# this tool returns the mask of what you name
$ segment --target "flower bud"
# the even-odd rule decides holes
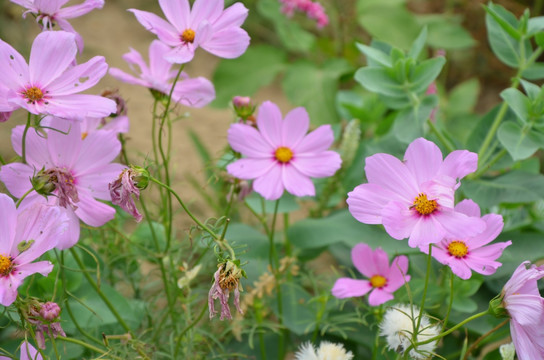
[[[356,154],[359,147],[360,141],[361,132],[360,127],[360,123],[358,119],[352,119],[347,125],[344,130],[340,147],[340,151],[342,159],[342,163],[344,168],[348,168],[354,160]]]
[[[233,106],[237,116],[244,120],[250,120],[254,122],[254,118],[253,115],[255,111],[256,106],[251,102],[251,98],[249,97],[235,96],[232,101]]]
[[[139,166],[131,165],[130,167],[131,177],[135,185],[138,189],[142,190],[146,189],[149,184],[150,180],[150,174],[148,170]]]
[[[39,172],[30,179],[33,189],[39,194],[45,196],[53,195],[52,194],[56,189],[56,181],[52,177],[51,171],[46,171],[44,167]]]
[[[39,311],[40,316],[44,319],[48,321],[52,321],[56,319],[60,316],[61,309],[60,308],[57,303],[51,302],[45,302],[47,303],[43,304]]]
[[[504,294],[502,292],[501,294],[492,299],[489,303],[489,313],[494,316],[498,318],[510,317],[503,303]]]

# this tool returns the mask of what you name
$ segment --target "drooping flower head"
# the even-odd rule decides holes
[[[172,64],[164,59],[165,55],[169,53],[170,49],[166,44],[154,39],[149,48],[149,67],[146,63],[138,51],[131,49],[130,52],[123,55],[124,60],[128,63],[132,70],[136,72],[135,66],[139,68],[139,77],[128,74],[117,68],[110,68],[110,75],[126,83],[138,85],[146,87],[159,93],[163,97],[168,95],[170,91],[177,72],[172,68]],[[195,107],[202,107],[206,105],[215,98],[215,90],[213,84],[208,80],[202,77],[191,78],[183,71],[172,93],[172,99],[177,102],[186,106]]]
[[[173,48],[164,55],[167,61],[174,63],[186,63],[192,60],[195,50],[199,47],[217,56],[224,58],[237,58],[245,52],[249,44],[250,39],[246,31],[240,28],[249,12],[242,3],[238,2],[224,10],[224,0],[196,0],[191,8],[188,0],[159,0],[160,6],[168,21],[167,21],[152,13],[135,9],[128,9],[136,15],[136,19],[149,31],[155,34],[164,43]]]
[[[134,198],[138,201],[140,194],[140,190],[147,187],[149,180],[149,173],[143,168],[133,166],[130,168],[124,169],[115,181],[112,182],[108,185],[113,205],[117,205],[130,214],[139,222],[142,220],[142,216],[137,209],[134,202]]]
[[[15,3],[27,9],[23,14],[23,18],[29,13],[35,16],[38,23],[43,30],[52,30],[56,23],[61,29],[74,34],[76,38],[77,43],[80,53],[83,49],[83,39],[74,29],[66,19],[75,18],[86,14],[94,9],[102,8],[104,4],[104,0],[86,0],[80,4],[61,8],[70,0],[10,0]]]
[[[61,310],[57,303],[51,302],[41,303],[37,302],[29,307],[28,315],[26,313],[26,320],[35,326],[36,341],[39,348],[44,349],[46,348],[45,343],[45,333],[55,338],[59,335],[62,336],[66,336],[60,322],[60,314]]]
[[[208,298],[209,316],[211,320],[217,313],[214,304],[216,298],[220,300],[221,309],[220,320],[228,319],[232,319],[232,317],[228,303],[230,292],[234,292],[234,304],[239,313],[244,314],[240,306],[240,293],[242,290],[240,279],[244,274],[237,264],[229,260],[229,261],[219,264],[218,269],[214,274],[214,281],[210,290]]]
[[[55,204],[69,217],[69,231],[60,239],[57,248],[65,249],[74,245],[79,238],[79,219],[91,226],[101,226],[114,217],[116,209],[97,200],[111,201],[108,183],[122,172],[123,165],[112,162],[120,152],[121,145],[115,132],[96,131],[83,138],[79,124],[73,123],[67,135],[54,130],[48,130],[42,135],[31,129],[26,135],[26,156],[27,164],[19,163],[11,163],[0,167],[0,178],[13,196],[20,197],[32,188],[31,178],[42,169],[41,176],[48,176],[49,180],[42,178],[46,183],[45,187],[54,193],[46,200],[43,196],[35,192],[30,193],[19,206],[23,208],[35,202]],[[22,154],[22,136],[25,126],[17,126],[12,132],[12,144],[17,154]],[[53,119],[50,124],[53,129],[63,129],[65,122],[59,119]]]
[[[4,194],[0,194],[0,305],[9,306],[14,302],[17,296],[17,290],[25,278],[36,273],[46,276],[52,271],[53,267],[52,263],[48,261],[32,262],[56,246],[58,240],[68,228],[68,219],[55,207],[39,204],[35,204],[24,210],[16,209],[13,200]]]
[[[537,282],[540,279],[544,278],[544,267],[538,267],[535,265],[528,266],[531,262],[525,261],[516,269],[512,276],[504,286],[501,294],[502,298],[502,305],[506,310],[510,318],[510,328],[512,340],[515,346],[517,356],[519,360],[525,360],[544,359],[544,328],[542,325],[544,322],[544,299],[540,294]]]
[[[470,278],[472,274],[471,270],[484,275],[490,275],[495,273],[502,264],[496,261],[502,254],[503,250],[513,242],[509,241],[487,245],[499,235],[503,227],[503,221],[502,216],[495,214],[488,214],[481,218],[486,224],[485,230],[480,234],[462,239],[454,238],[448,236],[434,246],[432,250],[432,255],[436,260],[445,265],[448,265],[457,276],[465,280]],[[480,217],[480,209],[478,205],[471,200],[468,199],[461,202],[455,206],[455,211],[473,217]],[[421,246],[420,250],[428,254],[428,246]]]
[[[308,342],[301,345],[300,348],[295,355],[296,360],[353,360],[353,355],[351,351],[346,351],[342,344],[337,344],[326,341],[322,341],[316,350],[312,344],[313,343]]]
[[[349,211],[358,221],[369,224],[383,224],[388,234],[398,240],[409,238],[409,246],[417,247],[439,242],[445,237],[464,239],[482,232],[485,228],[485,222],[477,217],[470,217],[454,210],[454,192],[461,185],[456,181],[477,169],[477,154],[464,150],[458,150],[451,153],[443,160],[441,151],[435,144],[422,138],[418,138],[409,145],[402,161],[388,154],[380,153],[366,158],[365,172],[369,183],[358,185],[348,196]]]
[[[21,344],[20,349],[20,360],[43,360],[43,358],[39,352],[32,345],[26,341],[25,341]],[[12,358],[10,357],[0,356],[0,360],[11,360]]]
[[[386,311],[382,321],[379,326],[380,328],[380,335],[385,337],[389,348],[399,353],[405,353],[411,346],[416,324],[421,315],[420,326],[416,338],[418,343],[436,337],[440,332],[440,326],[431,324],[429,317],[425,314],[420,314],[420,309],[416,306],[397,304]],[[437,340],[421,345],[416,348],[412,348],[409,353],[411,359],[423,360],[431,357],[436,346]]]
[[[336,281],[332,289],[332,293],[335,297],[340,298],[356,297],[365,295],[370,292],[368,300],[371,306],[376,306],[384,303],[394,298],[393,293],[410,280],[410,275],[407,274],[408,266],[408,258],[405,256],[398,256],[392,262],[390,267],[387,253],[380,248],[373,251],[370,246],[364,243],[360,243],[353,248],[351,254],[352,262],[359,272],[368,278],[368,280],[359,280],[348,278],[341,278]]]
[[[257,118],[257,129],[249,125],[237,123],[231,125],[228,131],[228,142],[233,149],[246,157],[227,165],[227,171],[232,175],[238,178],[248,180],[255,179],[253,183],[253,189],[266,199],[271,200],[279,199],[285,190],[296,196],[315,196],[315,187],[310,178],[314,177],[318,178],[331,176],[341,167],[341,158],[336,152],[327,150],[335,140],[330,125],[322,125],[307,135],[310,121],[308,114],[303,107],[292,109],[283,120],[281,112],[275,103],[267,101],[260,106]]]
[[[116,111],[116,105],[114,101],[100,96],[78,93],[89,89],[96,84],[106,74],[108,66],[103,56],[97,56],[82,64],[73,66],[77,51],[74,34],[62,31],[47,31],[39,34],[33,42],[28,66],[23,57],[10,45],[0,40],[0,67],[2,71],[0,78],[0,112],[8,112],[19,108],[23,108],[36,115],[53,115],[59,117],[80,120],[86,117],[105,117]]]

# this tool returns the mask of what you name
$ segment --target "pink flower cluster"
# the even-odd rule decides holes
[[[294,15],[295,11],[298,11],[306,14],[308,18],[316,20],[318,28],[322,28],[328,25],[329,19],[323,7],[320,3],[309,0],[279,0],[282,5],[281,11],[285,14],[290,17]]]

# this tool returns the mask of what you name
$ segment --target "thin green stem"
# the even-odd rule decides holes
[[[209,304],[205,303],[196,319],[183,330],[178,337],[176,344],[175,351],[175,357],[177,358],[180,345],[184,335],[195,326],[198,324],[198,323],[202,318],[205,313],[206,309],[207,309]]]
[[[469,347],[465,354],[463,358],[463,360],[467,360],[470,353],[475,349],[476,349],[480,342],[493,333],[505,325],[511,320],[507,319],[500,323],[492,329],[481,336]]]
[[[451,274],[450,281],[450,297],[449,301],[446,315],[443,322],[443,328],[444,330],[447,326],[450,314],[452,307],[454,296],[454,275],[452,271],[450,269],[450,276]]]
[[[417,339],[417,336],[419,332],[420,327],[422,318],[424,317],[423,312],[425,305],[426,297],[427,293],[430,274],[431,270],[432,250],[432,244],[429,244],[427,260],[427,269],[425,279],[424,287],[420,309],[420,311],[417,322],[417,326],[415,327],[414,336],[413,335],[414,343]]]
[[[105,351],[99,348],[84,342],[78,339],[73,338],[69,338],[61,336],[57,336],[56,340],[59,340],[79,345],[97,353],[104,355],[109,353],[109,351]],[[108,356],[114,359],[121,360],[123,359],[119,357],[109,354]]]
[[[87,270],[74,248],[70,248],[70,251],[75,260],[82,271],[85,277],[89,283],[118,321],[121,326],[134,338],[135,336],[134,334],[123,318],[120,315],[117,310],[113,305],[106,295],[101,291],[96,282],[90,275]]]
[[[448,151],[449,152],[453,152],[455,149],[453,145],[451,143],[442,133],[436,126],[432,120],[428,118],[427,122],[431,130],[438,138]]]
[[[289,222],[289,213],[287,212],[285,213],[284,214],[284,227],[283,232],[284,230],[284,235],[285,251],[287,256],[291,256],[292,254],[292,246],[289,240],[288,234]]]
[[[30,188],[21,198],[20,197],[16,203],[16,208],[18,208],[23,200],[25,199],[27,195],[29,195],[33,190],[34,192],[34,188]]]
[[[496,163],[505,155],[507,154],[507,149],[503,149],[495,155],[488,163],[480,167],[480,169],[470,178],[473,179],[477,179],[483,175],[486,172]]]
[[[22,143],[22,162],[26,164],[26,137],[29,129],[31,125],[31,117],[32,115],[29,111],[28,115],[27,120],[24,131],[23,130]]]
[[[276,253],[274,243],[274,238],[276,223],[278,207],[279,207],[279,199],[275,202],[275,206],[271,225],[269,233],[269,264],[272,270],[273,269],[275,273],[278,269],[279,265],[279,260]]]
[[[58,350],[55,339],[55,336],[52,335],[53,333],[50,326],[48,326],[49,328],[49,335],[54,351],[55,355],[57,359],[58,360],[60,360],[60,358]]]

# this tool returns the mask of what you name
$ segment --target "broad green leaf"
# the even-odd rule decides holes
[[[413,75],[410,79],[412,86],[410,86],[410,90],[416,93],[421,93],[425,92],[431,83],[437,78],[441,71],[446,61],[444,57],[437,57],[428,59],[420,63],[416,66],[415,71]]]
[[[517,20],[512,13],[509,12],[501,6],[490,3],[488,7],[484,5],[485,12],[511,37],[516,40],[520,41],[522,36],[518,29],[519,24]]]
[[[427,26],[429,32],[427,42],[428,45],[435,48],[450,50],[465,49],[474,46],[476,42],[471,35],[462,25],[463,18],[460,16],[454,16],[442,14],[431,15],[418,15],[418,21],[423,25]]]
[[[521,83],[525,91],[530,99],[534,100],[541,96],[542,88],[534,84],[529,82],[522,79]]]
[[[539,16],[537,17],[529,18],[528,23],[527,36],[537,35],[535,39],[538,44],[538,33],[544,30],[544,16]],[[543,45],[537,44],[541,47]]]
[[[258,89],[271,83],[279,72],[285,69],[286,54],[278,48],[267,45],[256,45],[250,47],[242,56],[236,59],[226,60],[222,61],[217,68],[213,76],[213,80],[216,90],[216,99],[212,104],[217,107],[226,107],[235,95],[253,95]]]
[[[412,45],[409,51],[408,56],[413,57],[411,58],[417,59],[421,53],[424,48],[426,40],[427,40],[427,33],[428,35],[427,27],[424,27]]]
[[[295,334],[302,335],[307,331],[309,325],[316,322],[318,310],[317,310],[315,302],[310,302],[311,298],[311,295],[299,285],[293,282],[289,282],[282,285],[282,289],[281,289],[284,325]],[[273,311],[278,315],[277,304]],[[309,330],[313,330],[312,326]]]
[[[515,161],[526,159],[535,153],[538,149],[544,145],[543,137],[539,133],[526,129],[524,130],[518,123],[512,122],[505,122],[500,127],[497,133],[498,139]]]
[[[523,123],[526,123],[528,119],[528,115],[530,111],[531,105],[531,101],[522,93],[518,90],[513,88],[509,88],[503,91],[502,91],[500,95]]]
[[[473,111],[478,99],[480,91],[480,84],[477,78],[473,78],[459,84],[452,89],[449,95],[447,106],[447,112],[448,116],[453,116],[471,113]]]
[[[454,281],[454,300],[452,306],[453,309],[460,312],[469,313],[474,313],[477,309],[477,305],[475,301],[469,298],[476,293],[482,284],[482,281],[474,278],[467,280],[462,280],[455,276]]]
[[[533,63],[522,72],[522,76],[527,79],[532,80],[537,80],[544,79],[544,64],[542,63]]]
[[[404,92],[402,85],[397,82],[397,80],[390,75],[390,70],[383,68],[378,68],[364,67],[356,71],[354,78],[358,82],[365,88],[370,91],[383,95],[399,98],[406,98],[405,91]]]
[[[392,65],[390,57],[385,53],[378,49],[359,43],[357,43],[356,46],[361,52],[367,56],[367,63],[369,60],[373,60],[378,63],[386,67],[391,67]]]

